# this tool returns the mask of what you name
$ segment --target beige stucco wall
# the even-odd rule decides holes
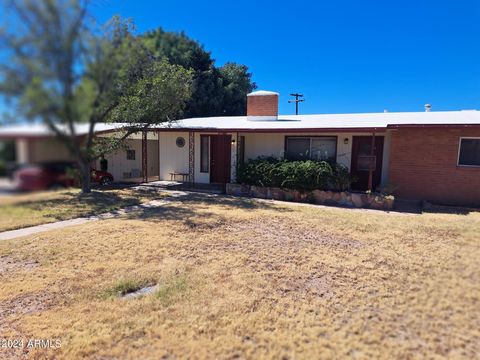
[[[32,163],[37,163],[55,161],[73,160],[73,159],[65,145],[58,140],[54,138],[43,138],[39,139],[32,139],[28,140],[28,154],[29,154],[27,162]]]
[[[120,181],[129,179],[123,174],[127,172],[131,173],[132,171],[141,174],[142,168],[142,159],[141,140],[130,140],[130,139],[125,141],[128,148],[135,151],[135,160],[127,160],[126,151],[122,149],[117,151],[113,153],[108,154],[104,157],[108,160],[108,171],[114,176],[114,181]],[[97,161],[97,168],[100,169],[99,161]]]
[[[135,151],[135,160],[127,160],[126,150],[122,149],[110,154],[105,155],[108,161],[108,170],[113,176],[115,181],[119,181],[130,180],[126,173],[137,175],[139,179],[143,176],[142,171],[142,147],[141,145],[142,133],[131,134],[126,141],[127,148]],[[147,155],[148,167],[147,172],[148,176],[158,176],[159,172],[159,149],[158,136],[157,132],[147,132]],[[98,135],[101,137],[119,137],[123,135],[119,132],[115,133],[106,133]],[[97,160],[96,167],[100,170],[100,160]]]
[[[170,173],[173,172],[189,173],[189,132],[160,132],[160,139],[159,151],[160,161],[160,176],[161,180],[170,180]],[[185,145],[181,148],[176,145],[176,141],[177,137],[183,137],[185,140]],[[198,141],[198,150],[199,152],[199,139]]]
[[[156,139],[157,134],[152,132],[148,134],[149,139],[148,144],[149,176],[160,174],[160,180],[170,180],[170,172],[189,173],[189,133],[178,131],[159,132],[159,143]],[[297,133],[291,133],[239,133],[238,136],[245,136],[245,160],[251,159],[261,156],[267,156],[284,157],[285,136],[337,136],[337,162],[351,169],[352,136],[371,136],[371,133]],[[129,140],[130,147],[136,150],[136,157],[134,161],[126,159],[125,150],[108,156],[109,162],[109,170],[117,181],[123,180],[123,172],[129,172],[133,169],[142,170],[141,158],[141,140],[137,136],[135,140]],[[218,134],[211,132],[195,132],[194,136],[195,144],[195,183],[209,183],[211,173],[200,173],[200,138],[202,134],[209,135]],[[390,147],[390,132],[376,134],[384,137],[384,150],[382,174],[382,183],[386,183],[388,179],[388,170]],[[237,133],[228,133],[235,141],[231,149],[231,180],[235,180],[237,154],[236,153],[238,140]],[[179,148],[176,144],[177,137],[184,137],[186,146]],[[347,144],[344,139],[348,139]]]
[[[29,147],[28,140],[26,139],[16,139],[15,144],[15,149],[16,163],[21,164],[25,164],[29,163],[30,159],[29,154]]]
[[[352,139],[353,136],[371,136],[371,133],[307,133],[309,134],[291,132],[293,133],[239,133],[238,136],[245,136],[245,160],[253,159],[259,156],[268,156],[283,157],[284,153],[285,140],[285,136],[292,136],[296,135],[305,136],[337,136],[337,162],[345,166],[349,169],[351,165]],[[188,142],[189,136],[188,132],[164,132],[160,134],[160,175],[162,180],[170,180],[169,173],[175,171],[188,173],[189,169],[188,158]],[[195,182],[200,183],[209,183],[210,173],[200,173],[200,135],[214,135],[217,133],[207,132],[199,132],[194,135],[195,141]],[[387,133],[378,133],[379,136],[384,136],[384,152],[382,168],[382,183],[388,182],[388,171],[390,140],[390,135]],[[236,143],[231,145],[231,180],[235,180],[237,153],[237,133],[228,133]],[[186,144],[184,148],[178,148],[174,142],[179,135],[185,138]],[[347,144],[345,144],[345,139],[348,139]]]
[[[258,133],[246,133],[241,135],[245,136],[245,156],[246,160],[255,158],[259,156],[267,156],[284,157],[285,139],[286,136],[333,136],[337,137],[337,162],[345,166],[349,169],[351,164],[352,140],[352,136],[370,136],[370,133],[303,133],[272,133],[268,134]],[[348,139],[348,144],[343,143],[345,139]],[[376,135],[385,135],[380,133]]]
[[[170,172],[176,172],[189,173],[189,132],[160,132],[160,145],[159,149],[160,155],[160,176],[161,180],[170,180]],[[194,173],[196,183],[210,183],[210,173],[208,172],[204,173],[200,172],[200,158],[201,154],[200,149],[200,143],[201,135],[214,135],[218,133],[206,132],[194,132],[194,147],[195,151],[194,158]],[[231,153],[231,176],[234,180],[236,165],[236,144],[232,144]],[[183,148],[179,148],[176,144],[177,137],[183,137],[185,140],[185,145]],[[236,139],[236,134],[228,133],[232,138]],[[181,180],[179,177],[177,180]]]
[[[138,175],[138,177],[142,177],[142,154],[141,139],[127,139],[126,142],[128,149],[135,150],[135,160],[127,160],[126,150],[121,149],[113,153],[108,154],[105,156],[108,161],[108,170],[113,176],[115,181],[120,181],[129,180],[129,177],[124,173],[132,173]],[[158,175],[158,140],[147,140],[147,146],[148,176]],[[97,169],[100,169],[100,160],[97,160],[96,165]]]
[[[345,165],[350,171],[352,150],[352,136],[371,136],[371,133],[324,133],[320,132],[310,133],[297,133],[294,132],[290,133],[239,133],[245,137],[245,160],[253,159],[259,156],[267,156],[284,157],[285,139],[286,136],[337,136],[337,163]],[[390,140],[390,133],[377,133],[378,136],[384,136],[384,150],[382,168],[382,183],[388,182],[388,171]],[[349,140],[345,145],[345,139]]]

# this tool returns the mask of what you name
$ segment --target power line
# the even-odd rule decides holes
[[[296,93],[292,93],[289,95],[295,97],[295,100],[288,100],[289,103],[295,103],[296,111],[296,115],[298,115],[298,104],[299,102],[303,102],[306,100],[302,99],[298,99],[301,98],[305,97],[304,96],[303,94]]]

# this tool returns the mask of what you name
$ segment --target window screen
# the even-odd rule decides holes
[[[317,160],[335,160],[336,156],[336,137],[324,137],[322,138],[311,138],[311,158]]]
[[[461,139],[460,146],[459,160],[458,163],[459,165],[470,166],[480,166],[480,138],[478,139]]]
[[[290,160],[296,160],[311,159],[321,161],[326,160],[335,161],[336,157],[336,144],[337,140],[336,137],[286,137],[286,158]]]
[[[204,173],[208,173],[209,171],[209,140],[210,140],[208,135],[201,135],[200,152],[201,152],[200,165],[200,171]]]
[[[308,158],[310,150],[310,138],[300,138],[290,137],[287,138],[286,151],[286,158],[292,160],[299,160]]]

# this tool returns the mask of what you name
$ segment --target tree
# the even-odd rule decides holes
[[[8,168],[8,164],[15,161],[15,143],[12,141],[0,141],[0,177],[7,175],[8,171],[7,166]]]
[[[88,1],[74,0],[25,0],[8,2],[17,27],[6,26],[1,30],[0,37],[9,59],[1,65],[0,91],[15,101],[19,113],[28,119],[43,121],[67,147],[78,163],[82,180],[82,193],[90,193],[90,163],[104,152],[106,147],[114,148],[132,133],[141,131],[151,125],[169,121],[180,116],[191,93],[192,76],[190,71],[156,58],[132,32],[133,28],[131,23],[115,18],[101,28],[96,27],[89,19],[87,12]],[[95,123],[113,121],[126,123],[120,137],[98,140],[94,134]],[[76,125],[80,121],[88,124],[88,133],[83,137],[78,137]]]
[[[0,141],[0,162],[11,162],[15,161],[15,142],[13,141]]]
[[[241,115],[245,115],[246,111],[247,101],[246,95],[255,89],[256,85],[251,80],[251,75],[248,71],[248,67],[247,66],[229,62],[227,63],[219,69],[223,82],[224,101],[223,110],[224,114]]]
[[[194,73],[193,91],[192,96],[188,102],[185,111],[185,117],[225,116],[244,115],[246,111],[246,95],[255,89],[256,85],[251,80],[251,74],[246,66],[233,63],[228,63],[219,68],[216,67],[210,53],[205,50],[199,43],[189,38],[183,33],[166,32],[160,28],[143,34],[142,38],[146,46],[158,58],[167,58],[170,63],[179,65],[187,69],[192,69]]]

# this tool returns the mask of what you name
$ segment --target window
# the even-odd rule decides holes
[[[373,172],[374,171],[376,170],[376,156],[363,155],[359,155],[357,158],[357,170],[360,171],[370,171],[371,168]]]
[[[458,165],[463,166],[480,166],[480,138],[461,138],[460,141],[459,156],[458,161]]]
[[[209,171],[209,143],[210,137],[207,135],[201,135],[200,140],[200,172],[204,173],[208,173]]]
[[[336,149],[337,137],[296,137],[292,136],[290,137],[286,137],[286,148],[285,157],[290,160],[300,160],[309,159],[321,161],[324,160],[335,161],[336,157]]]
[[[127,150],[126,152],[126,156],[127,160],[135,160],[135,150]]]

